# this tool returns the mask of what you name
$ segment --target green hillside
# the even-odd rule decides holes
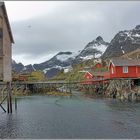
[[[65,73],[64,74],[64,70],[61,70],[56,76],[51,79],[52,80],[58,80],[73,81],[81,81],[85,78],[84,77],[85,72],[83,71],[90,71],[93,66],[95,65],[94,60],[95,59],[90,59],[92,60],[85,61],[79,64],[71,66],[73,67],[73,70],[69,72]],[[95,69],[93,70],[95,71],[107,71],[107,67],[103,67],[105,68]],[[106,64],[103,60],[102,62],[103,66],[106,66]]]

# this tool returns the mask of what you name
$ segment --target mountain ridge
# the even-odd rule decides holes
[[[111,41],[109,44],[109,42],[105,42],[101,36],[96,37],[95,39],[88,43],[87,44],[81,51],[73,52],[69,51],[59,52],[54,56],[50,59],[39,64],[27,65],[25,66],[21,63],[16,63],[14,60],[12,64],[13,70],[14,70],[20,73],[25,72],[29,72],[37,70],[45,71],[44,72],[48,78],[50,78],[57,74],[57,73],[63,69],[69,69],[72,65],[77,64],[90,59],[99,58],[103,59],[115,57],[120,57],[125,54],[129,53],[138,49],[140,49],[140,25],[137,25],[134,29],[128,30],[119,31],[114,37]]]
[[[108,47],[102,56],[102,58],[110,58],[114,56],[115,57],[120,57],[120,56],[135,50],[139,48],[140,48],[140,25],[137,25],[134,29],[121,31],[118,32],[111,41]]]

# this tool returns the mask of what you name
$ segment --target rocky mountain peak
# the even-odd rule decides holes
[[[70,55],[73,53],[68,51],[66,52],[60,52],[56,55],[64,55],[62,54]]]
[[[136,27],[130,30],[127,30],[119,31],[114,37],[111,41],[110,43],[104,41],[102,37],[100,36],[98,36],[93,40],[86,45],[83,50],[76,52],[72,52],[68,51],[64,52],[60,52],[55,55],[51,59],[39,64],[37,64],[25,66],[24,65],[20,63],[16,63],[15,61],[12,61],[12,65],[13,69],[14,70],[18,72],[32,71],[36,70],[40,70],[44,71],[48,78],[49,78],[57,74],[60,70],[64,69],[68,69],[68,67],[74,65],[72,64],[77,64],[90,59],[103,57],[101,58],[105,59],[104,58],[118,57],[135,50],[140,49],[140,25],[137,25]]]
[[[140,25],[138,25],[134,28],[137,30],[140,30]]]
[[[105,52],[102,57],[104,58],[109,57],[107,58],[112,57],[118,57],[125,54],[140,48],[140,25],[137,25],[134,29],[121,31],[117,33],[113,39],[112,39],[110,44],[106,51]]]
[[[100,42],[104,41],[102,37],[100,36],[99,35],[96,39],[96,41]]]
[[[109,43],[104,41],[102,37],[100,36],[98,36],[98,37],[93,40],[93,41],[88,43],[85,47],[76,58],[76,60],[77,62],[86,60],[95,58],[99,58],[104,52],[108,46]]]
[[[99,36],[91,42],[90,42],[85,46],[85,50],[87,48],[94,48],[92,47],[97,48],[98,48],[102,45],[108,45],[108,42],[105,42],[101,36]]]

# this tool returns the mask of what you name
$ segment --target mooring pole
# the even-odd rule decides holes
[[[15,98],[15,110],[17,110],[17,98]]]
[[[7,86],[7,113],[9,113],[9,92],[8,87],[9,89],[8,82],[6,86]]]
[[[7,82],[7,113],[12,113],[12,96],[11,93],[12,95],[11,86],[11,82]]]

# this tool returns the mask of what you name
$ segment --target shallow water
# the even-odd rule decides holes
[[[67,98],[69,97],[62,97],[40,96],[25,96],[27,97],[18,98],[17,103],[18,101],[18,106],[17,111],[13,110],[13,114],[9,115],[4,113],[0,109],[0,138],[140,138],[140,103],[125,102],[121,102],[116,100],[108,99],[94,99],[75,97]]]

